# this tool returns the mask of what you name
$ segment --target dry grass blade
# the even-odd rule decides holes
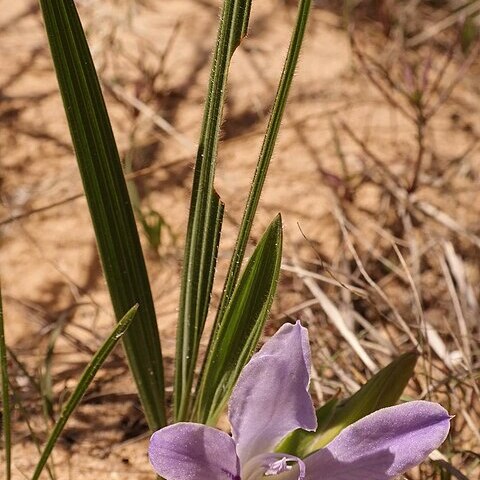
[[[169,135],[190,154],[194,154],[196,151],[196,146],[189,138],[177,130],[174,126],[153,110],[153,109],[136,97],[132,95],[117,85],[108,83],[108,88],[112,90],[116,96],[125,102],[133,106],[136,110],[149,119],[164,132]]]
[[[338,207],[334,207],[334,214],[340,226],[344,240],[349,250],[355,261],[360,272],[367,282],[379,296],[391,309],[397,322],[408,336],[411,341],[417,348],[418,342],[413,333],[392,302],[376,282],[370,276],[364,266],[358,254],[353,245],[345,225],[345,220],[341,211]]]
[[[456,316],[459,328],[461,345],[463,346],[462,355],[467,369],[471,370],[472,351],[470,345],[470,336],[469,331],[456,290],[452,277],[448,268],[446,260],[444,257],[440,257],[440,264],[451,299]]]
[[[350,290],[353,293],[364,298],[368,293],[363,289],[348,283],[349,282],[341,282],[334,278],[328,276],[313,272],[299,266],[291,265],[285,263],[280,267],[284,271],[289,272],[305,277],[309,277],[327,284]]]
[[[315,281],[311,277],[307,277],[299,270],[298,274],[306,286],[318,301],[320,305],[329,319],[345,340],[350,345],[352,349],[358,356],[369,370],[374,373],[378,370],[378,366],[376,364],[361,345],[354,333],[348,327],[342,315],[338,309],[330,299],[325,294]]]
[[[413,205],[417,208],[424,214],[458,234],[467,238],[480,249],[480,237],[469,231],[449,215],[430,203],[425,201],[416,201]]]
[[[480,9],[480,1],[466,1],[463,5],[456,9],[456,11],[446,17],[442,20],[434,24],[417,35],[407,40],[406,45],[408,47],[416,47],[426,42],[433,37],[438,35],[443,31],[449,28],[463,18],[476,14]]]
[[[467,272],[465,264],[463,260],[456,252],[452,242],[446,241],[443,246],[446,260],[461,296],[463,302],[467,308],[471,309],[473,314],[477,314],[479,307],[478,302],[471,284],[469,282],[467,276]]]

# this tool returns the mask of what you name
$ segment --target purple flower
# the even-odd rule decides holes
[[[229,402],[229,418],[232,428],[232,436],[208,426],[192,423],[177,423],[155,432],[151,439],[149,450],[150,461],[155,471],[166,480],[256,480],[268,476],[278,476],[278,480],[388,480],[420,463],[445,440],[449,430],[450,416],[439,404],[417,401],[379,410],[346,428],[327,446],[302,460],[287,454],[274,453],[275,447],[285,435],[297,428],[314,431],[316,427],[316,416],[308,390],[310,378],[310,351],[307,331],[298,321],[296,325],[286,324],[254,355],[242,372]]]

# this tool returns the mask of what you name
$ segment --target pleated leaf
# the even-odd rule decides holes
[[[271,224],[256,247],[241,276],[224,316],[224,320],[213,338],[209,348],[199,389],[197,393],[193,420],[202,423],[214,425],[223,409],[241,371],[252,355],[260,337],[274,297],[279,276],[282,250],[282,222],[279,214]]]
[[[218,328],[222,321],[223,316],[237,282],[251,230],[269,167],[277,141],[279,132],[302,46],[311,7],[311,0],[300,0],[296,22],[291,38],[289,47],[270,116],[267,128],[249,193],[246,203],[235,246],[230,263],[222,295],[215,322],[214,331]]]
[[[113,133],[97,76],[82,26],[73,0],[40,0],[45,25],[59,85],[95,232],[98,249],[116,317],[121,318],[133,304],[139,304],[137,328],[131,330],[124,338],[124,344],[131,370],[135,379],[148,424],[153,431],[165,425],[164,386],[161,349],[153,301],[141,246]]]
[[[222,12],[210,77],[195,167],[185,247],[178,323],[174,397],[175,421],[188,419],[190,409],[193,377],[198,355],[198,349],[209,307],[223,212],[223,205],[214,190],[214,178],[219,138],[229,66],[233,54],[247,30],[251,4],[251,0],[225,0]]]
[[[208,352],[212,347],[212,343],[223,321],[225,313],[237,284],[253,222],[278,135],[299,55],[304,36],[312,0],[300,0],[297,19],[279,84],[267,129],[249,194],[246,204],[235,247],[230,263],[219,307],[216,316],[212,336],[209,343]],[[241,30],[239,21],[233,29],[233,39],[232,43],[235,47],[246,33],[251,2],[247,2],[244,11],[243,24]],[[205,362],[202,367],[200,378],[204,378]],[[197,391],[201,388],[198,382]],[[227,10],[226,1],[224,15]],[[199,415],[198,409],[194,415]],[[225,51],[229,49],[225,47]]]

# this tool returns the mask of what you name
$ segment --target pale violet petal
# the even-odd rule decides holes
[[[241,464],[245,464],[256,455],[273,451],[276,444],[288,433],[297,428],[313,431],[316,427],[316,416],[308,390],[310,378],[310,350],[307,331],[298,321],[295,325],[285,324],[277,332],[252,358],[243,370],[233,391],[229,405],[229,418],[232,428],[233,437],[237,445],[237,451]]]
[[[450,426],[450,417],[446,410],[438,404],[424,401],[415,401],[396,406],[382,409],[369,415],[343,430],[327,447],[312,454],[304,460],[306,467],[306,480],[366,480],[389,480],[424,461],[430,453],[441,445],[447,436]]]
[[[159,430],[152,435],[149,448],[149,459],[156,473],[166,480],[240,480],[239,462],[235,450],[235,445],[231,437],[225,433],[213,428],[193,423],[178,423]]]

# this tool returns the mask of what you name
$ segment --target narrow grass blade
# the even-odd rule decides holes
[[[311,0],[300,0],[296,24],[291,39],[283,70],[262,147],[241,223],[238,236],[226,278],[223,293],[217,315],[216,324],[220,324],[238,279],[239,274],[256,212],[265,180],[277,140],[279,131],[287,102],[305,33],[307,23],[311,6]]]
[[[0,287],[0,371],[1,379],[2,401],[2,419],[1,424],[3,432],[3,437],[5,454],[5,479],[10,480],[11,476],[11,408],[9,396],[8,370],[7,359],[7,354],[4,328],[3,305],[1,291]]]
[[[93,357],[82,374],[77,386],[63,408],[58,419],[53,428],[50,434],[40,459],[36,466],[32,480],[38,479],[57,441],[69,418],[79,403],[96,374],[110,353],[128,329],[138,310],[138,305],[134,305],[117,324],[111,334]]]
[[[302,458],[325,446],[345,428],[369,414],[379,409],[394,405],[398,400],[413,374],[418,357],[416,353],[412,352],[402,355],[377,373],[353,395],[344,401],[335,403],[333,411],[330,402],[317,410],[317,417],[325,418],[328,412],[328,421],[320,423],[316,432],[306,432],[302,430],[296,430],[277,447],[278,451],[297,455]]]
[[[253,353],[262,331],[275,294],[280,269],[282,249],[282,222],[279,214],[267,229],[246,266],[225,313],[225,320],[217,331],[208,351],[203,374],[196,398],[194,421],[214,425],[226,403],[241,371]]]
[[[103,97],[83,29],[73,0],[40,0],[46,30],[83,183],[92,219],[101,260],[116,317],[121,318],[133,304],[139,303],[138,327],[130,331],[124,338],[124,346],[150,429],[155,430],[165,425],[164,385],[161,349],[152,296],[140,242],[115,141]]]
[[[198,150],[196,160],[185,248],[177,334],[177,345],[175,379],[174,411],[176,422],[188,418],[190,406],[193,375],[197,359],[199,344],[210,302],[211,290],[216,263],[216,254],[223,211],[223,205],[215,192],[213,187],[218,146],[229,66],[233,54],[246,32],[251,4],[251,0],[225,0],[222,12],[210,77]]]

